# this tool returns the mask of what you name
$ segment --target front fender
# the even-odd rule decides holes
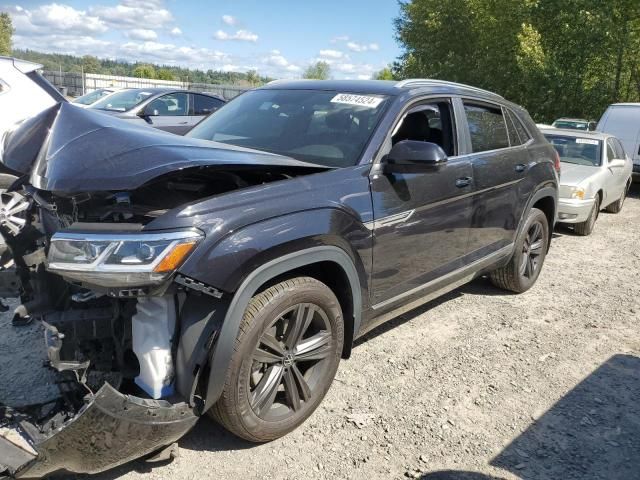
[[[362,297],[357,270],[352,258],[345,250],[335,246],[325,245],[310,248],[290,253],[274,259],[252,271],[241,284],[234,295],[228,308],[211,358],[209,379],[203,411],[210,409],[222,394],[227,369],[231,360],[236,339],[244,313],[251,299],[266,282],[287,272],[312,264],[322,262],[333,262],[339,265],[346,273],[352,293],[353,327],[354,332],[358,332],[360,328],[362,309]]]
[[[246,226],[230,234],[221,240],[217,240],[201,245],[180,269],[180,273],[208,285],[213,286],[225,292],[235,292],[247,276],[257,268],[273,260],[294,252],[321,246],[334,246],[346,252],[357,270],[360,289],[364,292],[363,297],[368,299],[368,283],[372,262],[372,232],[353,216],[338,208],[320,208],[280,216]]]

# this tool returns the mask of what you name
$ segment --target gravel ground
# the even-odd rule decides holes
[[[283,439],[259,447],[236,439],[206,418],[181,441],[180,459],[164,466],[151,466],[139,461],[99,476],[76,478],[103,480],[222,478],[232,479],[421,478],[429,480],[511,478],[560,479],[640,479],[640,243],[640,190],[638,186],[619,215],[602,213],[592,237],[577,237],[568,230],[558,229],[538,284],[525,295],[508,295],[481,279],[380,328],[358,342],[351,360],[342,362],[335,383],[322,405],[304,426]],[[38,379],[23,379],[43,343],[37,328],[18,330],[10,328],[7,314],[0,321],[0,402],[19,402],[25,391],[51,394],[43,372]]]

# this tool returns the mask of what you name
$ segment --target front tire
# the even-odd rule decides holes
[[[316,409],[329,389],[338,368],[344,340],[344,328],[341,308],[336,296],[326,285],[310,277],[298,277],[277,284],[254,297],[245,311],[226,378],[222,395],[209,414],[225,428],[240,437],[253,442],[266,442],[282,437],[302,424]]]
[[[515,243],[514,254],[507,265],[490,273],[490,279],[494,285],[500,288],[518,293],[522,293],[532,287],[539,275],[546,257],[549,241],[549,226],[546,214],[537,208],[532,208],[520,233]]]
[[[597,194],[594,200],[594,204],[587,220],[583,222],[575,224],[575,233],[581,236],[586,236],[590,235],[593,231],[597,219],[599,215],[600,209],[600,196]]]

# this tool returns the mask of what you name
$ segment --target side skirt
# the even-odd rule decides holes
[[[382,324],[452,291],[476,278],[498,263],[511,257],[515,244],[510,244],[491,254],[475,261],[468,265],[397,296],[373,306],[371,310],[372,318],[357,336],[361,336]],[[393,305],[397,305],[394,309]]]

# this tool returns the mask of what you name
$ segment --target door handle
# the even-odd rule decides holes
[[[188,123],[188,121],[183,121],[185,122],[180,122],[177,124],[182,125],[187,125]]]
[[[463,177],[456,179],[455,183],[456,187],[461,188],[466,187],[470,185],[472,181],[472,177]]]
[[[520,173],[525,171],[526,169],[526,165],[524,164],[517,164],[515,167],[515,171]]]

